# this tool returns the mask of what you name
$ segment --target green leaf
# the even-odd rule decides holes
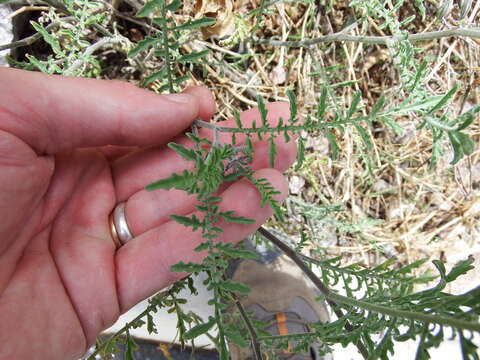
[[[362,92],[358,91],[352,100],[349,110],[347,114],[347,120],[349,120],[357,110],[358,106],[360,102],[361,97],[361,93]]]
[[[149,1],[136,13],[135,17],[146,17],[158,9],[159,9],[165,4],[165,0],[151,0],[153,1]]]
[[[43,73],[50,73],[47,68],[46,64],[41,61],[40,61],[33,56],[29,55],[27,55],[27,58],[32,65],[33,65],[39,70]]]
[[[426,13],[426,8],[423,0],[415,0],[415,5],[418,9],[421,15],[423,21],[425,19]]]
[[[187,281],[187,285],[189,289],[191,294],[197,296],[198,294],[198,292],[194,285],[194,281],[192,277],[189,277],[185,280]]]
[[[224,220],[232,223],[243,224],[251,224],[255,223],[255,220],[253,219],[246,218],[242,216],[235,216],[233,211],[226,211],[228,212],[223,212],[219,213],[219,216],[224,219]]]
[[[462,149],[465,155],[470,155],[474,152],[475,146],[475,144],[471,138],[466,134],[460,133],[461,132],[456,132],[456,133],[459,138],[462,145]]]
[[[246,285],[236,282],[230,280],[226,280],[219,283],[219,287],[225,290],[233,292],[237,292],[245,294],[250,292],[250,288]]]
[[[460,123],[456,130],[460,131],[465,129],[472,124],[475,118],[475,116],[479,111],[480,113],[480,104],[477,104],[469,110],[456,118],[453,123]]]
[[[186,340],[190,340],[195,338],[201,335],[206,333],[214,326],[216,322],[215,318],[211,317],[207,323],[199,324],[195,326],[186,332],[185,333],[183,337]]]
[[[327,99],[328,92],[326,87],[322,87],[321,92],[321,94],[318,102],[317,111],[317,118],[319,121],[323,120],[324,115],[326,111],[327,105],[326,103]]]
[[[189,149],[181,145],[172,142],[167,144],[167,146],[173,150],[183,158],[187,160],[196,160],[197,156],[197,154],[195,150]]]
[[[439,110],[455,95],[458,89],[458,85],[455,85],[448,93],[444,95],[432,109],[426,113],[426,115],[430,115]]]
[[[428,63],[427,61],[423,61],[420,65],[416,70],[416,75],[413,83],[410,89],[410,92],[412,92],[416,89],[419,84],[421,80],[424,76],[425,75]]]
[[[386,115],[394,114],[399,115],[407,114],[411,112],[419,111],[423,111],[433,105],[437,103],[443,96],[433,96],[426,99],[421,100],[410,104],[402,104],[400,107],[389,110],[384,113]]]
[[[158,189],[168,189],[175,188],[181,190],[186,190],[190,188],[196,181],[194,176],[190,171],[184,170],[183,174],[178,174],[174,173],[169,177],[157,181],[146,186],[146,190],[150,191]]]
[[[463,260],[457,263],[446,276],[446,280],[447,282],[451,282],[455,280],[460,276],[466,274],[466,273],[474,268],[473,264],[474,260],[473,258],[468,258],[470,259]]]
[[[165,77],[166,71],[167,70],[166,65],[159,70],[160,71],[155,72],[148,76],[142,81],[142,85],[145,86],[146,86],[153,82],[157,80],[162,79]]]
[[[152,315],[149,312],[147,315],[147,330],[149,333],[150,334],[154,333],[157,334],[158,332],[156,328],[155,323],[154,323]]]
[[[334,160],[338,159],[339,152],[339,148],[336,137],[331,130],[327,130],[325,133],[329,143],[331,152],[331,158]]]
[[[180,272],[197,273],[202,271],[205,270],[205,266],[201,264],[179,262],[171,267],[171,271],[174,272]]]
[[[261,120],[262,126],[267,126],[267,111],[263,98],[259,95],[257,95],[256,99],[259,111],[261,116]]]
[[[193,231],[196,231],[202,224],[198,218],[194,215],[190,216],[192,217],[174,215],[169,216],[176,222],[186,226],[191,226],[193,229]]]
[[[198,144],[203,144],[210,145],[213,143],[207,139],[203,138],[200,138],[196,136],[191,133],[186,133],[185,135],[191,140],[195,143]]]
[[[212,25],[215,24],[216,20],[214,18],[205,17],[198,19],[194,20],[190,20],[185,23],[175,27],[174,29],[177,30],[190,30]]]
[[[234,117],[236,124],[239,129],[242,129],[243,127],[243,126],[240,115],[239,111],[235,109],[234,112]]]
[[[464,155],[469,155],[473,153],[475,144],[468,135],[462,133],[457,131],[451,131],[447,133],[453,148],[454,152],[454,157],[451,163],[453,165],[457,163],[462,159]]]
[[[402,135],[404,134],[404,130],[403,129],[396,121],[392,119],[388,116],[381,116],[381,120],[391,128],[392,128],[396,135]]]
[[[478,350],[479,348],[477,344],[475,343],[471,337],[466,337],[462,331],[459,332],[462,357],[465,360],[478,360],[480,359]]]
[[[154,17],[153,20],[154,23],[158,25],[161,29],[165,29],[167,26],[167,25],[172,23],[172,19],[168,17],[167,18],[161,17]]]
[[[385,102],[385,96],[382,94],[378,100],[372,108],[372,109],[369,115],[368,114],[370,121],[374,120],[380,111],[384,106]]]
[[[232,328],[224,331],[226,336],[232,343],[237,345],[242,348],[246,348],[251,344],[241,335],[243,335],[238,329]]]
[[[165,7],[165,8],[170,11],[174,11],[173,12],[179,9],[182,5],[182,1],[180,0],[174,0],[169,4]]]
[[[135,360],[134,351],[139,348],[138,347],[135,343],[128,330],[127,331],[126,347],[125,352],[125,360]]]
[[[297,104],[295,95],[291,89],[287,89],[286,91],[286,95],[287,95],[289,99],[290,109],[290,123],[293,124],[297,122]]]
[[[302,166],[305,159],[305,137],[304,139],[301,135],[298,139],[297,154],[297,163],[295,169],[295,171],[299,170]]]
[[[404,19],[402,19],[402,21],[400,23],[401,26],[404,27],[411,23],[416,17],[415,15],[412,15]]]
[[[196,52],[184,55],[177,59],[178,62],[181,63],[189,63],[187,62],[193,63],[204,57],[209,54],[210,51],[208,50],[202,50],[204,51]]]
[[[355,124],[355,127],[357,131],[360,135],[365,145],[366,145],[367,149],[371,150],[373,147],[373,145],[369,134],[368,133],[362,126]]]
[[[269,142],[269,166],[272,168],[276,167],[275,166],[275,158],[277,154],[276,147],[275,136],[273,133],[270,135]]]
[[[202,243],[194,249],[195,252],[199,252],[209,249],[211,245],[210,242],[207,241]]]
[[[64,56],[64,52],[61,50],[60,43],[51,35],[48,32],[43,26],[38,23],[34,21],[30,21],[31,24],[36,31],[41,34],[43,39],[49,44],[56,55],[60,55]]]
[[[451,10],[451,6],[453,2],[453,0],[442,0],[439,4],[436,16],[438,20],[442,20],[442,18],[448,14]]]
[[[151,37],[147,37],[142,40],[133,48],[128,52],[128,57],[133,57],[137,55],[139,53],[147,49],[154,44],[160,40],[157,38]]]
[[[245,144],[248,153],[252,153],[254,152],[253,147],[252,140],[251,142],[250,134],[247,134],[247,136]]]

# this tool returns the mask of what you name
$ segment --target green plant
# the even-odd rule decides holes
[[[269,16],[275,16],[274,5],[285,2],[263,2],[247,15],[256,21],[250,28],[252,35],[244,40],[249,45],[280,47],[305,52],[314,66],[309,77],[320,80],[314,85],[315,103],[303,118],[293,89],[286,90],[285,95],[290,103],[291,115],[289,119],[281,119],[276,127],[269,126],[263,97],[254,94],[261,116],[249,127],[244,127],[236,113],[236,128],[197,120],[187,136],[196,146],[191,149],[172,143],[168,145],[180,156],[194,163],[194,168],[158,181],[148,186],[148,190],[176,188],[197,196],[197,215],[187,216],[171,215],[174,220],[201,233],[206,241],[195,250],[209,252],[201,264],[179,263],[171,270],[193,274],[208,273],[206,284],[213,295],[214,316],[205,320],[181,310],[187,299],[178,298],[178,291],[187,287],[195,294],[191,277],[185,278],[168,291],[152,298],[147,309],[112,338],[97,345],[96,353],[105,357],[117,351],[116,345],[122,334],[126,335],[126,358],[133,358],[134,343],[129,331],[146,323],[149,331],[155,332],[153,313],[160,309],[175,312],[178,318],[177,326],[182,344],[215,329],[210,336],[222,359],[228,359],[227,342],[255,348],[256,358],[263,358],[262,353],[285,347],[289,341],[296,340],[299,350],[314,339],[321,339],[324,352],[329,352],[334,344],[354,344],[365,359],[387,359],[394,351],[394,343],[419,338],[416,359],[429,359],[429,349],[437,346],[448,337],[455,337],[459,342],[464,359],[478,359],[477,348],[472,336],[480,334],[480,287],[459,295],[451,295],[444,291],[447,285],[472,268],[473,259],[458,262],[449,272],[441,261],[433,261],[438,276],[424,273],[425,259],[399,267],[394,257],[371,268],[359,264],[343,265],[341,257],[326,257],[313,231],[306,231],[313,225],[322,228],[322,221],[328,218],[339,236],[348,233],[357,241],[370,241],[381,254],[382,246],[362,235],[367,227],[379,222],[364,215],[365,222],[348,221],[336,215],[346,208],[324,195],[322,205],[297,201],[310,220],[309,224],[292,224],[301,236],[294,250],[273,231],[260,228],[257,240],[280,248],[296,262],[322,293],[320,300],[328,303],[337,318],[326,324],[313,324],[315,332],[284,336],[267,336],[261,332],[261,324],[254,323],[240,306],[238,317],[244,322],[235,327],[225,321],[222,311],[248,290],[245,286],[225,279],[223,275],[229,260],[236,258],[252,258],[256,255],[240,247],[214,242],[222,230],[218,223],[225,222],[248,224],[252,220],[218,209],[220,198],[212,194],[224,183],[244,176],[256,186],[262,197],[262,205],[270,205],[275,213],[274,225],[288,227],[289,220],[281,206],[273,198],[277,191],[264,179],[256,179],[249,163],[253,152],[252,141],[258,138],[269,142],[270,165],[274,163],[276,155],[275,138],[282,137],[289,142],[296,134],[298,146],[297,172],[307,163],[309,138],[324,138],[328,143],[330,161],[336,162],[343,156],[356,157],[362,165],[362,176],[372,184],[376,175],[391,164],[381,159],[390,155],[378,152],[374,131],[383,126],[399,136],[406,132],[401,122],[406,118],[414,122],[418,134],[427,134],[432,147],[427,152],[430,171],[434,171],[449,149],[453,149],[452,166],[474,152],[474,143],[469,133],[480,109],[480,104],[465,110],[451,105],[460,92],[461,84],[433,93],[428,85],[433,63],[415,43],[451,36],[480,37],[479,29],[461,24],[452,29],[413,33],[411,29],[417,18],[425,19],[429,10],[428,2],[419,0],[413,3],[416,13],[402,18],[399,12],[409,5],[406,1],[356,0],[348,4],[356,17],[338,33],[308,38],[304,33],[315,32],[314,14],[320,6],[328,12],[334,8],[335,2],[301,2],[307,8],[302,30],[281,39],[259,38]],[[174,92],[187,78],[185,73],[204,70],[212,58],[207,49],[191,52],[185,48],[200,27],[211,25],[215,20],[207,17],[179,22],[174,15],[181,7],[181,1],[152,0],[137,11],[137,18],[152,20],[148,27],[153,32],[135,45],[121,37],[131,59],[141,62],[152,61],[158,68],[142,77],[142,85],[158,84],[155,90]],[[54,52],[44,61],[29,57],[29,63],[44,72],[90,76],[99,75],[99,64],[82,35],[95,25],[105,27],[110,13],[96,2],[66,1],[64,5],[68,13],[52,8],[46,16],[51,25],[33,25]],[[382,91],[373,99],[366,98],[354,74],[343,78],[339,65],[325,66],[317,52],[319,44],[324,44],[323,51],[327,52],[332,43],[341,41],[369,46],[380,45],[386,47],[399,80],[393,91]],[[231,66],[226,59],[223,64],[229,72],[244,66],[243,59],[257,54],[240,55]],[[71,21],[81,32],[65,32],[60,24]],[[381,35],[366,35],[371,21],[376,23]],[[465,17],[470,8],[468,0],[460,3],[461,17]],[[212,132],[210,139],[198,137],[200,126]],[[232,135],[232,143],[220,143],[220,132]],[[338,56],[348,58],[349,50],[345,44]],[[302,252],[308,245],[316,250],[310,257]],[[358,34],[350,35],[345,30],[358,29]],[[245,142],[236,142],[239,135],[245,136]],[[440,16],[446,16],[447,11],[441,7]],[[357,205],[352,200],[348,205],[352,208]],[[243,35],[248,24],[242,23]],[[352,139],[345,147],[344,138]],[[315,275],[311,268],[316,268],[320,275]],[[435,279],[436,285],[425,289]]]

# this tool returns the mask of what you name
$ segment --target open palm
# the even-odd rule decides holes
[[[200,255],[192,250],[202,241],[200,235],[170,220],[170,214],[187,214],[194,211],[195,198],[177,190],[146,192],[143,187],[153,181],[191,166],[164,145],[172,140],[188,146],[188,140],[182,134],[195,118],[210,119],[215,109],[213,100],[206,88],[191,88],[181,94],[160,96],[125,83],[49,76],[0,67],[0,354],[0,359],[72,359],[81,356],[99,333],[114,322],[120,314],[138,302],[178,279],[182,275],[170,272],[170,266],[180,261],[200,261]],[[254,217],[258,222],[251,225],[225,224],[220,240],[236,242],[252,232],[272,214],[270,208],[260,208],[258,191],[244,179],[222,188],[222,208],[235,211],[238,216]],[[295,159],[294,144],[279,142],[276,169],[267,169],[268,145],[262,142],[255,143],[256,153],[253,166],[261,177],[265,177],[285,196],[286,184],[279,171],[286,169]],[[108,226],[108,216],[119,201],[126,201],[126,214],[134,239],[116,251]],[[268,104],[270,121],[274,124],[281,117],[288,118],[288,105],[281,103]],[[256,109],[242,113],[242,121],[247,124],[259,116]]]

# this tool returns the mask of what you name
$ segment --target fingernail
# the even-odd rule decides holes
[[[184,103],[182,104],[188,103],[192,101],[192,97],[190,95],[182,94],[166,94],[168,95],[164,95],[168,100],[179,103]]]

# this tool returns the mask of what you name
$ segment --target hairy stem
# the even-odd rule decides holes
[[[344,32],[340,32],[315,38],[298,41],[285,41],[252,37],[250,41],[257,44],[262,44],[275,46],[298,47],[306,47],[322,43],[337,42],[341,42],[343,41],[370,44],[388,45],[390,43],[401,40],[406,39],[412,42],[426,41],[456,36],[457,37],[467,37],[479,39],[480,37],[480,28],[467,28],[457,27],[448,30],[436,31],[404,35],[380,36],[360,36],[345,34]]]
[[[124,41],[128,41],[128,39],[121,37],[117,37],[109,38],[111,37],[106,37],[101,39],[95,43],[87,47],[83,54],[82,58],[77,59],[64,73],[71,73],[78,69],[86,61],[85,58],[92,55],[96,51],[104,46],[109,44],[120,43]]]
[[[330,298],[339,303],[353,306],[378,313],[395,317],[404,318],[428,324],[437,324],[470,331],[480,332],[480,323],[475,323],[468,321],[447,316],[435,315],[431,315],[426,313],[414,312],[404,310],[400,310],[384,305],[380,305],[343,296],[336,293],[330,293]]]
[[[163,48],[165,52],[165,59],[167,76],[169,91],[171,93],[175,92],[174,91],[172,75],[171,66],[170,54],[168,34],[168,27],[165,21],[162,26],[162,32]],[[166,8],[165,3],[163,3],[161,11],[162,11],[162,15],[163,19],[166,19],[166,12],[167,12]]]

